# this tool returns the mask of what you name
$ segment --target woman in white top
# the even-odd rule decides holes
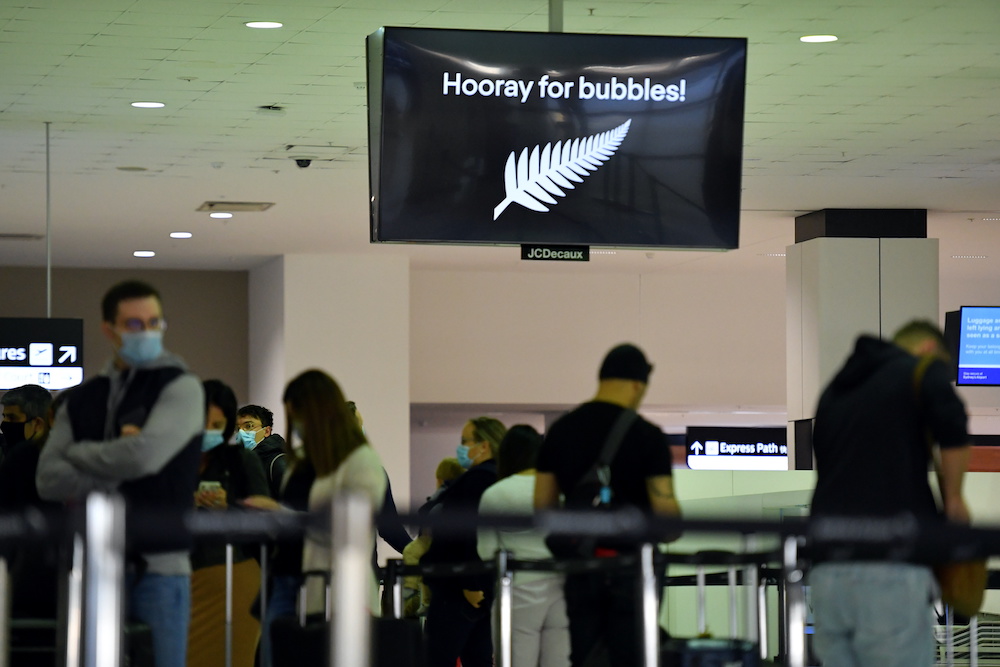
[[[330,376],[320,370],[308,370],[293,379],[285,389],[283,400],[294,441],[301,440],[304,458],[310,462],[315,470],[316,478],[309,495],[309,509],[314,512],[327,510],[334,495],[347,490],[360,494],[370,502],[374,513],[380,509],[386,490],[386,477],[379,457],[368,443],[339,386]],[[319,570],[328,572],[330,565],[329,534],[322,531],[310,530],[303,547],[303,572]],[[311,577],[307,582],[307,612],[312,613],[325,611],[324,587],[321,581]],[[369,604],[372,611],[378,610],[377,582],[372,572]]]
[[[568,667],[570,650],[569,628],[563,591],[563,576],[548,572],[517,572],[514,577],[512,619],[512,667]],[[532,514],[535,477],[535,460],[543,438],[529,425],[516,425],[509,429],[499,447],[498,464],[498,481],[486,490],[481,499],[479,509],[480,514]],[[552,560],[552,555],[544,544],[544,535],[534,530],[484,529],[478,532],[478,553],[485,560],[492,560],[498,548],[508,550],[519,560]]]

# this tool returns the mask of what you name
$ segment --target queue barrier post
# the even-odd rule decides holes
[[[367,667],[370,663],[371,610],[370,609],[369,588],[372,577],[370,561],[373,532],[371,503],[365,497],[355,493],[335,494],[330,503],[332,526],[330,537],[331,568],[333,575],[333,610],[332,626],[329,635],[329,653],[331,667]]]
[[[497,667],[512,667],[512,645],[513,641],[512,630],[513,582],[513,574],[510,568],[511,552],[500,548],[495,554],[496,573],[498,586],[497,605],[497,627],[498,645]]]
[[[0,557],[0,667],[8,667],[10,656],[10,630],[11,608],[11,583],[7,558]]]
[[[785,537],[783,548],[783,578],[785,586],[785,628],[787,663],[788,667],[806,667],[805,624],[806,608],[803,582],[804,574],[798,559],[798,554],[800,537],[792,535]]]
[[[652,543],[643,543],[640,548],[640,574],[643,639],[643,667],[659,667],[659,602],[658,578],[655,561],[656,545]]]
[[[87,496],[85,510],[84,600],[83,633],[83,663],[85,667],[107,667],[121,664],[123,635],[125,522],[125,505],[120,495],[94,492]]]

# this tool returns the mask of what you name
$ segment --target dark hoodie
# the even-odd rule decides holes
[[[812,515],[862,515],[891,516],[905,513],[920,517],[936,516],[938,512],[928,481],[929,451],[927,437],[928,428],[942,448],[967,445],[965,408],[951,385],[948,366],[937,360],[929,365],[918,393],[913,377],[919,359],[894,344],[866,335],[857,340],[853,353],[820,397],[816,413],[813,441],[818,473],[818,479],[812,502]]]
[[[252,450],[259,458],[268,482],[271,498],[279,499],[281,484],[287,466],[284,451],[285,442],[280,435],[272,433],[255,446]]]

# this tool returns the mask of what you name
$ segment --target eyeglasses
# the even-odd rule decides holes
[[[263,428],[263,426],[260,426],[251,421],[245,421],[238,424],[238,428],[242,430],[255,432]]]
[[[154,317],[146,321],[139,318],[129,318],[125,320],[122,325],[122,329],[129,332],[138,332],[147,330],[152,331],[164,331],[167,327],[167,323],[165,319]]]

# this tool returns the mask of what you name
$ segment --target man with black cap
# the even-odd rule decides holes
[[[625,412],[637,410],[644,396],[652,367],[641,350],[633,344],[621,344],[609,351],[600,368],[598,389],[595,397],[557,420],[549,429],[538,458],[535,492],[535,509],[558,508],[560,493],[568,494],[595,463],[614,425]],[[573,574],[566,577],[565,596],[571,636],[571,662],[574,667],[581,667],[603,640],[613,667],[632,667],[641,663],[640,602],[633,572],[609,572]],[[628,427],[610,466],[611,507],[617,508],[631,506],[647,512],[670,516],[680,516],[680,508],[673,492],[670,450],[661,429],[636,415]],[[635,544],[600,542],[595,550],[595,556],[612,556],[636,550]]]

